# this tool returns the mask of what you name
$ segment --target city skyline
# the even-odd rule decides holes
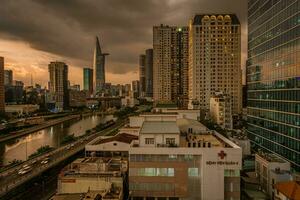
[[[80,84],[82,87],[82,70],[84,66],[92,66],[94,39],[96,35],[100,36],[101,44],[105,50],[111,54],[107,60],[106,68],[107,70],[107,82],[118,83],[129,83],[133,80],[138,79],[138,55],[142,53],[146,49],[152,47],[152,27],[159,24],[164,23],[171,25],[181,26],[188,25],[188,21],[195,13],[219,12],[236,13],[241,21],[242,25],[242,66],[245,66],[247,36],[246,35],[246,1],[231,0],[230,2],[204,1],[199,2],[195,1],[189,1],[188,5],[185,1],[176,2],[172,1],[159,2],[151,1],[147,1],[142,4],[138,2],[133,2],[127,5],[117,1],[113,3],[103,2],[99,2],[99,5],[92,1],[88,3],[79,2],[72,4],[72,10],[68,10],[64,5],[56,1],[46,2],[42,4],[34,1],[23,2],[16,4],[14,2],[4,1],[4,6],[0,8],[1,12],[0,45],[0,52],[1,56],[5,57],[5,69],[13,69],[16,80],[21,80],[28,86],[32,74],[34,82],[38,83],[44,86],[47,84],[47,64],[52,61],[62,61],[69,65],[70,69],[70,80],[71,84]],[[25,13],[20,12],[21,6],[26,8],[30,6],[34,18],[30,19],[36,25],[32,26],[26,21],[20,20]],[[106,13],[101,14],[96,13],[98,6],[106,6],[108,11],[117,10],[123,7],[123,12],[116,13],[113,17]],[[74,14],[76,10],[81,14],[86,14],[86,16],[81,18]],[[8,13],[6,10],[1,9],[5,7],[17,14]],[[85,12],[94,4],[95,10]],[[110,23],[106,22],[107,16],[111,16]],[[58,14],[54,16],[54,9],[57,9]],[[16,24],[14,28],[10,26],[11,23]],[[161,8],[167,12],[160,12]],[[152,9],[154,5],[158,9]],[[59,28],[60,32],[55,31]],[[47,35],[43,34],[46,30]],[[46,11],[45,15],[42,11]],[[82,8],[80,11],[78,7]]]

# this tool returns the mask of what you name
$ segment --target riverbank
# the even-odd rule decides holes
[[[0,142],[3,142],[12,139],[29,134],[33,132],[38,131],[45,128],[61,123],[67,121],[74,119],[80,119],[80,115],[71,115],[69,116],[68,116],[61,118],[47,121],[40,125],[39,125],[29,128],[19,131],[18,131],[1,136],[0,137]]]

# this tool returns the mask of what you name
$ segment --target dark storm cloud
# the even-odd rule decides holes
[[[0,31],[1,37],[6,37],[21,40],[27,42],[33,48],[65,57],[69,59],[76,60],[77,65],[91,65],[92,53],[94,42],[94,36],[99,34],[103,50],[110,53],[107,65],[107,71],[114,73],[125,73],[129,71],[137,70],[138,60],[138,55],[146,49],[152,47],[152,26],[163,23],[173,25],[187,25],[190,18],[196,13],[228,12],[233,13],[237,13],[243,26],[246,21],[246,0],[2,0],[0,8]]]

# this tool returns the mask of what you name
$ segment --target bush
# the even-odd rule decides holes
[[[43,154],[50,151],[54,149],[55,148],[48,146],[50,145],[45,145],[47,146],[42,146],[39,148],[38,148],[36,152],[30,155],[29,158],[35,157],[39,155]]]

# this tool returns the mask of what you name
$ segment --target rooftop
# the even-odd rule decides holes
[[[180,131],[176,123],[176,121],[145,121],[142,126],[141,131],[140,133],[143,134],[157,134],[155,133],[162,134],[179,134],[180,132]]]
[[[239,25],[240,24],[239,20],[235,14],[218,14],[214,13],[216,14],[198,14],[194,16],[193,21],[193,25],[201,25],[202,23],[202,19],[207,16],[210,18],[213,16],[217,17],[216,18],[217,20],[218,16],[221,16],[225,18],[225,16],[229,16],[231,20],[231,24]]]
[[[99,140],[98,141],[94,143],[94,145],[106,143],[114,141],[116,141],[129,144],[134,140],[137,140],[138,138],[139,137],[130,134],[124,133],[120,133],[116,135],[115,136]]]
[[[269,162],[285,163],[288,162],[278,156],[274,154],[270,153],[260,152],[255,155],[258,156]]]
[[[275,183],[275,188],[281,193],[287,197],[288,199],[295,200],[300,199],[300,182],[294,181],[290,181],[286,182],[280,182],[276,184]]]

